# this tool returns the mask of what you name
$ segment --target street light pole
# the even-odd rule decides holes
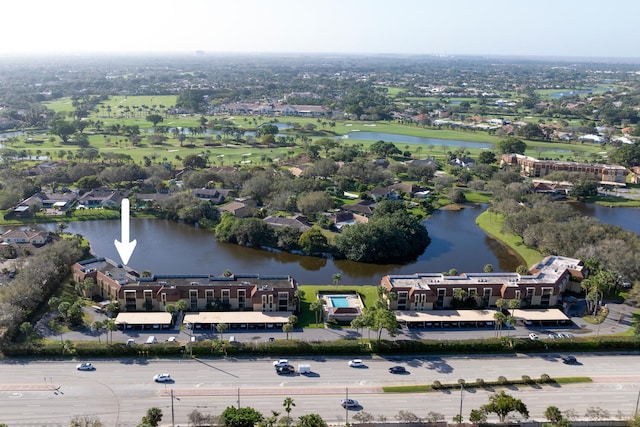
[[[349,411],[349,407],[348,403],[345,406],[345,426],[348,426],[349,424],[348,419]],[[344,390],[346,390],[346,401],[348,402],[348,387]]]
[[[461,383],[461,389],[460,402],[459,419],[459,423],[462,423],[462,415],[463,397],[464,387],[464,383]]]
[[[172,421],[171,422],[171,426],[173,427],[175,426],[174,411],[174,398],[173,389],[171,389],[171,417]]]

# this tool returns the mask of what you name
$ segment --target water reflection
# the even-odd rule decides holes
[[[458,211],[438,211],[426,223],[432,242],[426,250],[417,260],[403,264],[374,265],[343,260],[335,260],[303,256],[282,252],[271,252],[217,242],[212,232],[164,220],[142,219],[131,219],[131,238],[139,242],[129,264],[138,271],[148,270],[156,274],[209,274],[220,277],[226,269],[239,274],[289,274],[303,284],[331,284],[335,273],[341,274],[341,284],[379,284],[381,277],[387,274],[410,274],[424,272],[444,272],[454,268],[461,272],[481,272],[485,264],[493,264],[495,271],[514,271],[519,262],[505,247],[486,237],[485,233],[475,224],[475,219],[482,211],[483,207],[471,207]],[[91,242],[92,250],[95,254],[119,260],[113,241],[120,238],[120,221],[69,222],[67,232],[83,234]],[[47,224],[42,227],[50,231],[56,230],[56,224]]]

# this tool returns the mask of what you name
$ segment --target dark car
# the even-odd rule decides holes
[[[577,359],[573,356],[566,356],[562,358],[563,363],[566,364],[576,364],[578,363]]]
[[[284,365],[276,367],[276,372],[279,374],[291,374],[295,372],[295,368],[291,365]]]
[[[353,399],[342,399],[341,402],[341,406],[344,408],[355,408],[360,406],[358,401]]]
[[[388,369],[389,374],[390,373],[397,374],[405,373],[407,372],[405,368],[402,366],[393,366]]]

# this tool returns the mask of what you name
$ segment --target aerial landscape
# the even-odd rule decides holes
[[[640,426],[640,52],[632,35],[640,6],[630,3],[625,11],[592,0],[522,4],[505,0],[461,1],[457,6],[409,0],[337,2],[185,0],[179,13],[168,0],[150,3],[116,0],[90,14],[80,0],[36,1],[5,5],[7,39],[0,53],[0,426],[142,427],[155,426],[304,427],[353,426]],[[577,31],[595,19],[617,23],[604,31]]]

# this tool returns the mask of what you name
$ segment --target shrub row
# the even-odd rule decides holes
[[[608,336],[597,338],[582,337],[569,340],[550,340],[544,342],[518,338],[494,338],[474,340],[379,340],[342,339],[330,341],[277,340],[273,342],[243,342],[231,344],[226,341],[209,340],[194,342],[190,352],[197,357],[217,357],[249,355],[256,356],[287,356],[306,355],[313,356],[336,355],[367,355],[378,354],[382,355],[413,354],[511,354],[515,352],[534,352],[551,350],[576,352],[601,351],[640,350],[640,340],[630,336]],[[2,352],[5,357],[133,357],[143,355],[149,357],[182,357],[189,352],[188,344],[184,350],[179,343],[162,343],[151,345],[127,345],[123,343],[110,344],[94,342],[61,343],[53,341],[22,344],[11,344],[3,348]]]

